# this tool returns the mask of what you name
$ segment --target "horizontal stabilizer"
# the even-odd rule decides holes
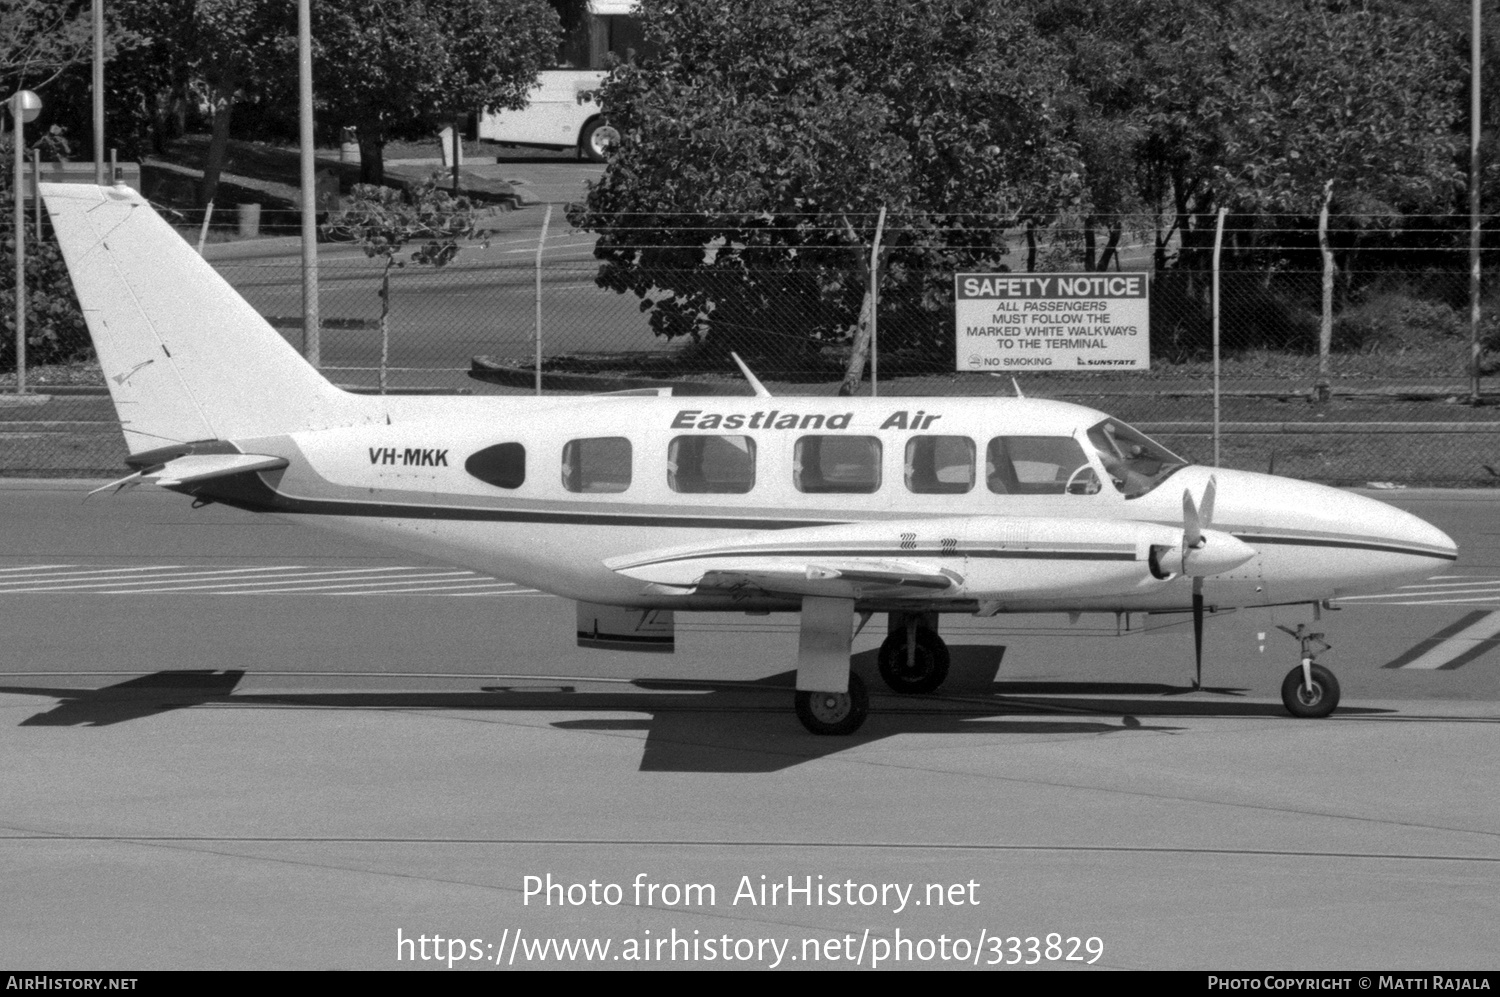
[[[118,491],[144,483],[152,483],[165,487],[176,487],[195,484],[212,479],[259,471],[280,469],[288,466],[288,460],[280,457],[251,454],[203,454],[178,457],[162,464],[149,467],[90,492],[89,496],[108,490]]]

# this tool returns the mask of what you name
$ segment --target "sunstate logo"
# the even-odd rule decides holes
[[[448,449],[414,448],[399,449],[388,447],[384,448],[369,448],[368,452],[371,465],[419,466],[424,467],[448,466]]]

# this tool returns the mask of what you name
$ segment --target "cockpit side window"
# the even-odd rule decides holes
[[[1145,494],[1189,462],[1133,428],[1117,420],[1107,419],[1090,428],[1086,434],[1098,453],[1115,488],[1130,499]]]
[[[989,491],[999,494],[1054,494],[1092,495],[1100,490],[1099,478],[1083,448],[1074,437],[1010,436],[992,438],[987,448],[986,472]]]

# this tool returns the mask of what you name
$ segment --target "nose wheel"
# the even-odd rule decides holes
[[[798,717],[808,731],[816,735],[833,736],[846,736],[853,733],[862,725],[868,714],[868,694],[860,677],[851,673],[848,678],[848,691],[844,693],[801,691],[795,692],[795,709]]]
[[[1339,684],[1331,671],[1315,662],[1316,656],[1330,647],[1323,639],[1323,633],[1310,633],[1304,624],[1299,624],[1295,631],[1283,626],[1278,628],[1300,641],[1302,650],[1302,663],[1289,671],[1282,683],[1281,694],[1284,706],[1291,715],[1301,718],[1321,718],[1330,715],[1337,707],[1340,697]]]

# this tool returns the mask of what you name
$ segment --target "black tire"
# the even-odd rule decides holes
[[[807,730],[815,735],[834,736],[848,736],[860,728],[868,713],[868,695],[863,683],[857,675],[850,674],[848,693],[807,692],[801,691],[795,692],[795,707],[798,718]]]
[[[1312,664],[1311,669],[1312,690],[1305,688],[1302,666],[1294,667],[1286,676],[1282,684],[1281,695],[1285,707],[1293,716],[1301,718],[1322,718],[1332,713],[1337,706],[1340,698],[1340,688],[1332,672],[1320,665]]]
[[[605,162],[610,152],[620,141],[620,132],[601,118],[593,118],[586,124],[580,138],[579,148],[582,156],[594,162]]]
[[[918,694],[934,692],[946,679],[950,664],[950,653],[944,641],[932,630],[921,628],[916,629],[916,646],[912,664],[907,663],[907,630],[903,627],[898,629],[882,643],[878,656],[878,666],[881,677],[892,691],[901,694]]]

